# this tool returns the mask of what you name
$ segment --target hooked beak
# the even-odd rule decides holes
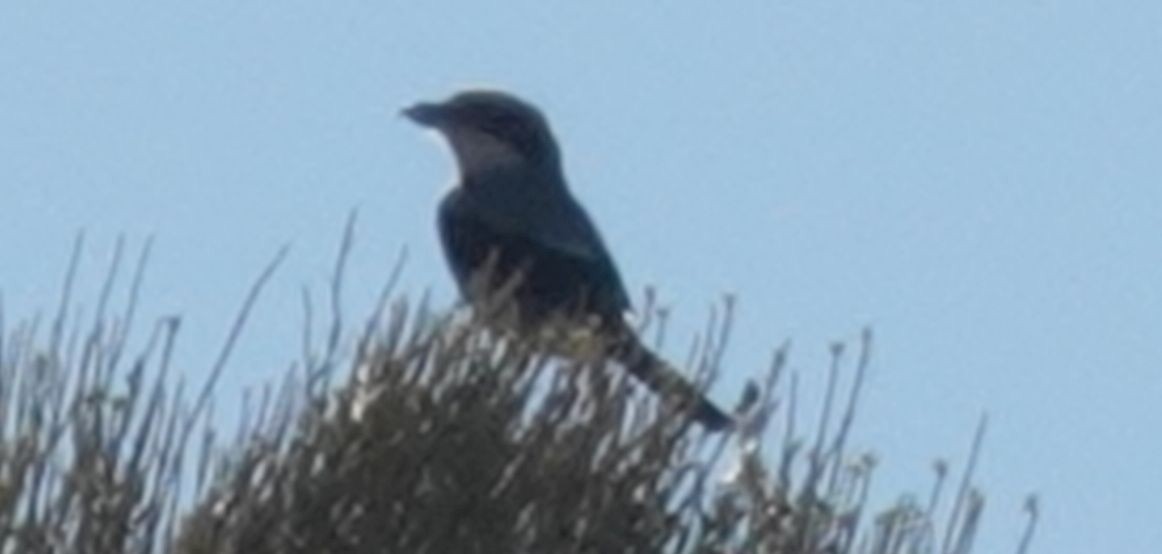
[[[446,121],[447,110],[443,104],[422,102],[416,104],[401,111],[401,114],[417,124],[426,127],[431,127],[436,128]]]

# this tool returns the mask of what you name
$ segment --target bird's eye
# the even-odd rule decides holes
[[[493,133],[502,136],[512,137],[521,135],[524,127],[521,119],[510,114],[502,113],[496,114],[489,118],[487,125]]]

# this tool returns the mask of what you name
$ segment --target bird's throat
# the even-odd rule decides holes
[[[457,129],[448,133],[448,139],[458,164],[462,176],[466,182],[474,180],[482,176],[508,172],[522,173],[528,169],[528,160],[510,144],[486,133],[471,129]]]

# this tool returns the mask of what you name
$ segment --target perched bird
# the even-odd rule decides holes
[[[534,329],[559,317],[591,323],[607,345],[605,353],[622,363],[634,376],[665,399],[679,404],[711,431],[731,427],[733,419],[707,399],[691,382],[642,344],[623,317],[631,304],[617,269],[590,217],[569,191],[562,168],[560,152],[544,116],[531,104],[504,92],[473,90],[454,95],[444,102],[415,104],[402,113],[416,123],[439,131],[449,143],[458,163],[460,180],[439,205],[438,227],[445,255],[463,297],[476,308],[496,295],[507,295],[521,329]]]

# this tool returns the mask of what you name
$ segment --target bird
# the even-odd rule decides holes
[[[604,354],[624,366],[628,372],[665,400],[678,405],[710,432],[733,428],[734,419],[708,399],[700,389],[644,344],[625,317],[632,307],[619,271],[591,217],[570,191],[563,169],[561,151],[544,114],[532,104],[508,92],[470,88],[439,102],[420,102],[403,110],[403,115],[420,126],[437,131],[450,145],[460,177],[439,203],[436,225],[444,254],[462,298],[475,309],[484,307],[490,298],[504,296],[520,329],[528,331],[562,320],[590,324],[605,345]]]

